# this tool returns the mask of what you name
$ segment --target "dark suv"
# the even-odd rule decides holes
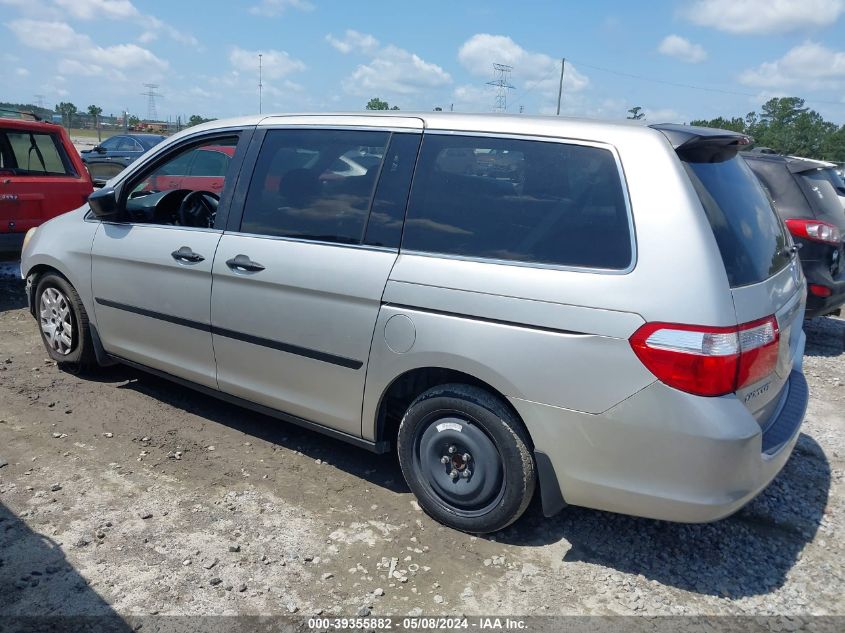
[[[842,241],[845,230],[845,211],[835,188],[819,163],[815,161],[778,155],[754,154],[742,153],[747,163],[773,198],[777,209],[797,244],[801,246],[799,254],[808,283],[807,317],[819,316],[837,312],[845,301],[845,248]]]

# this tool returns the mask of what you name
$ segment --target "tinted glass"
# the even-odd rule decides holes
[[[207,149],[196,151],[190,172],[194,176],[202,176],[209,177],[214,176],[221,177],[225,176],[228,166],[230,160],[228,155],[222,151],[218,151],[215,149],[205,148]]]
[[[407,214],[402,244],[403,249],[456,255],[569,266],[625,270],[632,262],[632,251],[629,218],[619,172],[613,154],[605,149],[569,144],[511,139],[431,135],[424,138]]]
[[[112,137],[103,141],[99,146],[109,151],[115,150],[125,137],[119,136],[115,137]]]
[[[271,130],[267,134],[259,154],[245,204],[241,232],[354,244],[361,243],[375,185],[390,133],[375,131],[326,130]]]
[[[67,175],[68,172],[62,158],[60,142],[50,134],[8,131],[6,135],[16,164],[15,170],[18,175]]]
[[[736,156],[720,162],[684,162],[685,167],[703,205],[718,245],[731,287],[737,287],[761,282],[783,269],[791,259],[786,247],[790,243],[784,226],[773,209],[772,202],[742,158]]]
[[[820,219],[831,221],[841,227],[845,218],[845,210],[843,210],[843,204],[836,189],[825,169],[800,172],[799,180],[811,205]]]
[[[398,248],[400,244],[403,223],[408,196],[420,142],[421,134],[393,134],[385,159],[368,222],[364,242],[369,245]]]
[[[133,139],[129,137],[121,137],[120,141],[116,146],[115,151],[136,152],[140,152],[144,149]]]

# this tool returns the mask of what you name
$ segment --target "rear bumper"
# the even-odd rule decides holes
[[[827,315],[842,307],[845,302],[845,271],[836,278],[832,277],[826,265],[819,262],[808,262],[803,265],[808,284],[817,284],[831,289],[831,297],[819,297],[812,294],[808,288],[805,318]]]
[[[0,254],[20,254],[25,234],[24,232],[16,232],[12,233],[0,233]]]
[[[691,523],[714,521],[734,513],[763,490],[784,466],[797,440],[808,401],[808,389],[802,372],[793,370],[777,413],[764,431],[736,397],[704,398],[688,395],[657,382],[599,416],[586,414],[512,398],[511,402],[526,421],[535,443],[549,462],[565,503],[649,518]],[[541,489],[544,502],[555,499],[554,491],[549,489],[549,467],[546,463]]]

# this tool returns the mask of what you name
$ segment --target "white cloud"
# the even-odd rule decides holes
[[[326,40],[336,49],[342,53],[347,54],[354,51],[355,52],[365,54],[374,52],[378,47],[379,43],[377,39],[370,34],[365,34],[351,29],[347,29],[342,39],[336,38],[331,34],[326,35]]]
[[[255,76],[257,81],[259,62],[258,53],[262,54],[261,62],[263,79],[271,80],[281,78],[293,73],[305,70],[306,66],[301,60],[291,57],[287,52],[272,49],[261,51],[249,51],[235,46],[231,51],[229,57],[230,62],[236,71]]]
[[[686,18],[699,25],[711,27],[734,34],[761,34],[782,33],[828,26],[836,22],[845,9],[845,0],[698,0],[683,12]]]
[[[480,77],[492,77],[493,72],[492,63],[500,63],[512,66],[511,82],[515,85],[514,96],[518,97],[529,92],[539,95],[544,100],[557,100],[561,61],[543,53],[528,51],[506,36],[487,34],[475,34],[459,48],[458,60],[471,73]],[[567,63],[565,67],[564,84],[564,92],[568,95],[582,91],[589,85],[589,78],[578,71],[573,64]]]
[[[704,61],[707,57],[707,53],[701,45],[695,44],[684,38],[675,34],[671,34],[664,38],[659,45],[658,50],[661,54],[681,60],[688,63],[698,63]]]
[[[257,15],[263,15],[272,17],[281,15],[288,9],[295,9],[303,11],[311,11],[315,7],[312,3],[306,0],[262,0],[259,4],[253,6],[249,9],[250,13]]]
[[[453,78],[440,66],[425,60],[413,53],[391,44],[382,47],[373,35],[348,29],[342,39],[329,34],[325,39],[330,45],[343,54],[355,53],[369,57],[369,62],[357,66],[354,70],[342,83],[346,93],[358,96],[378,96],[384,98],[413,95],[450,84]]]
[[[141,43],[149,43],[162,34],[178,42],[199,49],[199,42],[194,36],[179,29],[152,15],[142,13],[130,0],[52,0],[54,9],[52,19],[63,21],[68,18],[90,21],[107,19],[121,21],[128,21],[139,25],[146,30],[138,38]],[[37,12],[43,18],[48,8],[43,5]],[[18,0],[0,0],[0,3],[20,2]],[[44,0],[30,0],[38,4]],[[55,15],[55,8],[59,9],[59,14]]]
[[[30,75],[30,71],[28,69],[22,68],[18,68],[15,70],[15,74],[20,77],[25,77]]]
[[[811,41],[808,41],[791,49],[780,59],[770,62],[765,62],[755,68],[744,71],[739,77],[740,82],[747,85],[775,90],[798,86],[804,89],[840,88],[845,80],[845,52],[836,51]]]
[[[141,15],[135,6],[128,0],[54,0],[56,4],[73,17],[85,20],[108,18],[109,19],[122,19],[135,18]]]
[[[366,64],[359,65],[343,83],[347,93],[364,96],[373,96],[408,95],[417,94],[425,90],[440,87],[451,83],[452,79],[448,72],[438,65],[424,60],[417,55],[393,45],[388,45],[372,53],[372,60]]]
[[[134,44],[126,44],[104,47],[95,44],[89,36],[77,32],[66,23],[60,22],[19,19],[6,24],[22,44],[37,49],[59,53],[63,56],[59,62],[60,72],[68,74],[79,74],[88,75],[93,73],[83,67],[91,64],[97,69],[126,70],[140,68],[152,73],[166,71],[169,66],[167,62],[158,57],[149,50]]]

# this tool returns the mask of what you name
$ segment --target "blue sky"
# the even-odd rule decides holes
[[[507,110],[538,114],[554,113],[560,58],[567,57],[563,114],[601,118],[623,118],[631,105],[643,106],[649,120],[685,121],[724,115],[744,115],[772,96],[799,95],[831,121],[845,124],[845,0],[673,0],[640,2],[572,1],[427,0],[423,1],[247,0],[235,3],[218,0],[0,0],[0,101],[33,102],[40,93],[48,105],[68,99],[82,109],[93,103],[102,106],[106,114],[128,110],[144,118],[147,106],[143,83],[159,83],[158,112],[163,118],[194,114],[221,117],[258,112],[258,52],[264,55],[264,111],[360,110],[373,95],[407,110],[453,109],[460,111],[489,111],[493,108],[492,63],[513,65]]]

